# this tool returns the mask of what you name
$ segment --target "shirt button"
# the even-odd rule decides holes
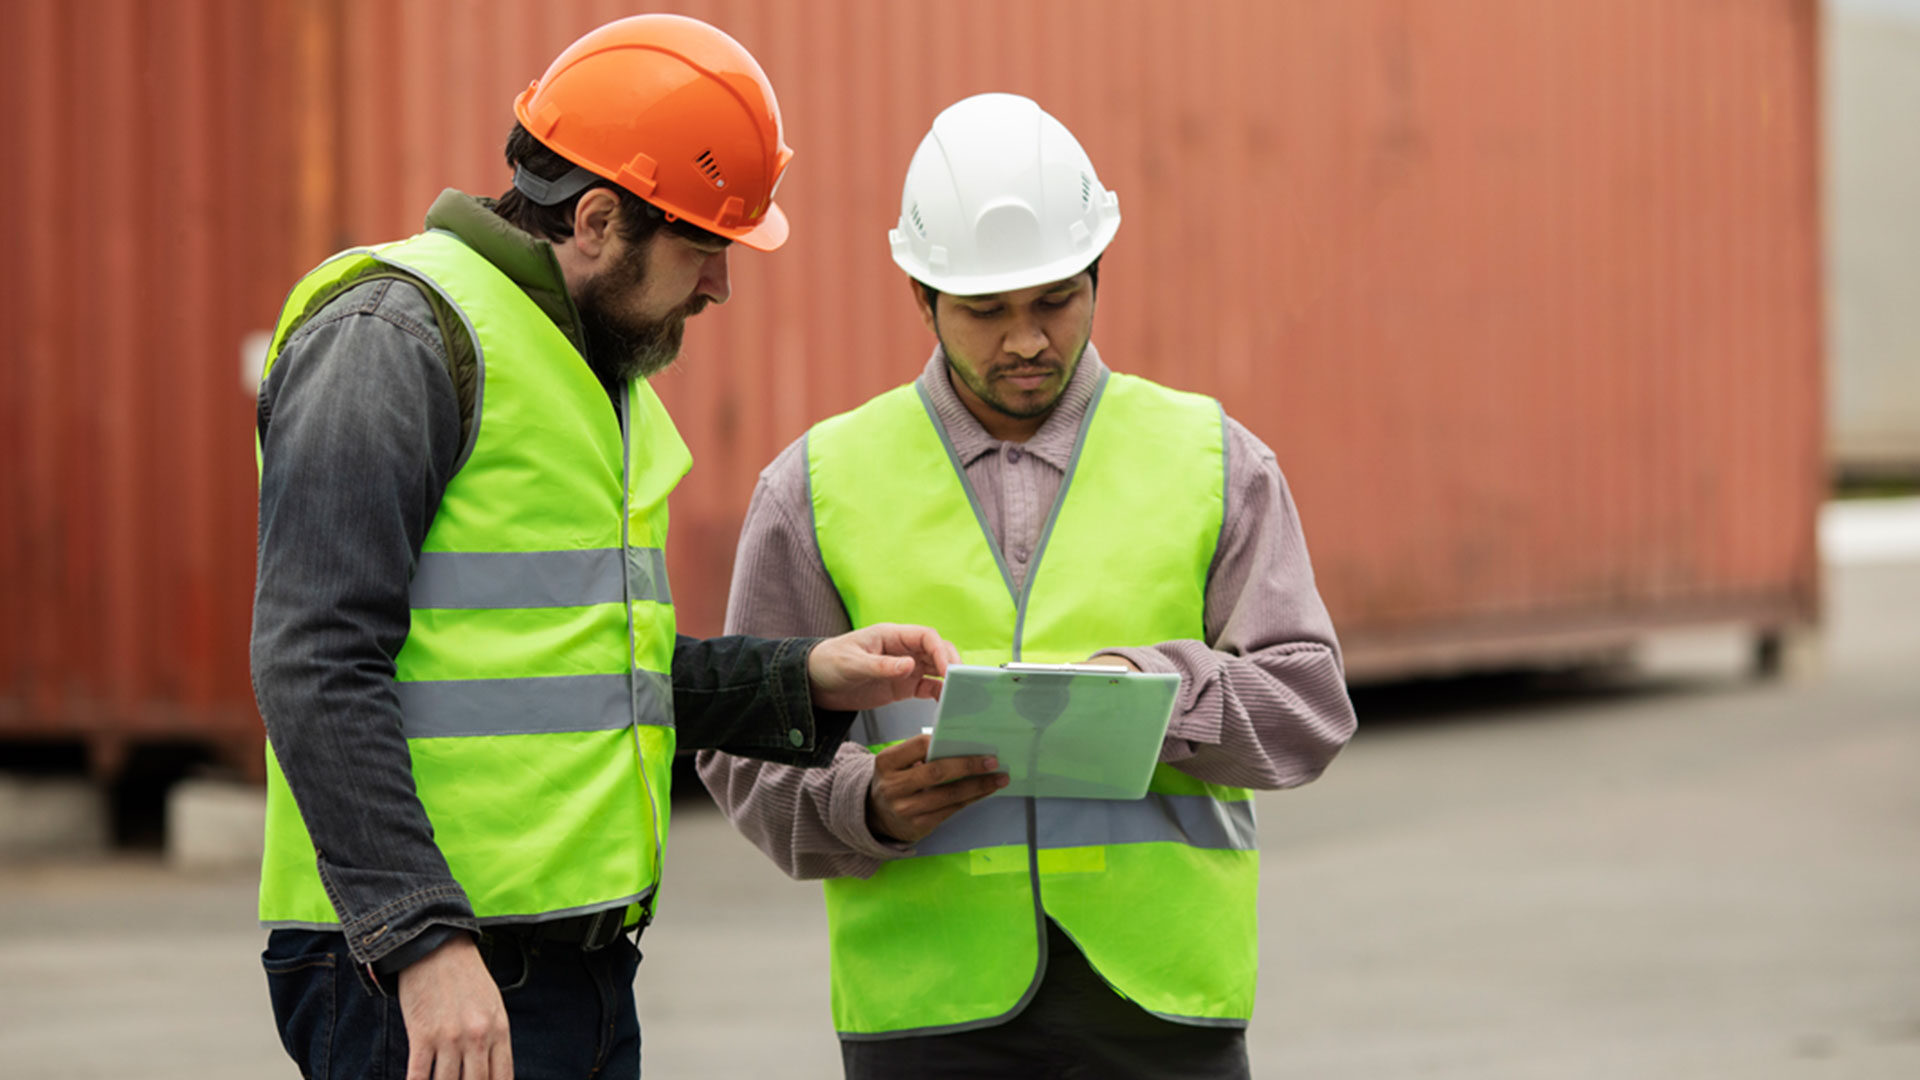
[[[1017,464],[1023,459],[1023,451],[1018,447],[1011,447],[1008,451],[1008,459],[1010,463]]]
[[[805,734],[799,728],[794,728],[789,730],[788,737],[790,742],[793,747],[797,749],[803,746],[806,740]]]
[[[1029,552],[1023,548],[1015,549],[1014,556],[1016,561],[1024,564],[1028,560]]]

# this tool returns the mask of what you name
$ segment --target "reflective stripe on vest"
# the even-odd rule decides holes
[[[1250,792],[1202,782],[1163,765],[1156,768],[1147,798],[1136,801],[990,798],[950,818],[905,858],[888,861],[870,878],[827,881],[835,1025],[850,1040],[955,1031],[999,1023],[1020,1009],[1038,984],[1047,917],[1060,923],[1110,984],[1151,1012],[1190,1024],[1238,1026],[1251,1015],[1257,947],[1254,921],[1258,860]],[[814,428],[808,438],[810,494],[823,561],[856,627],[889,620],[937,626],[971,663],[1080,660],[1100,648],[1203,638],[1204,587],[1225,512],[1224,424],[1216,402],[1114,374],[1098,388],[1023,588],[1018,592],[936,416],[918,386],[902,387]],[[932,723],[931,703],[905,702],[862,714],[850,736],[878,750]],[[899,572],[901,551],[938,574]]]
[[[1209,796],[1150,793],[1140,800],[1038,799],[1034,844],[1043,849],[1142,843],[1181,843],[1198,849],[1257,850],[1251,801],[1222,802]],[[1026,800],[992,797],[960,811],[914,848],[917,858],[1027,842]]]
[[[301,281],[284,309],[268,364],[307,316],[309,303],[374,267],[396,267],[442,296],[465,321],[479,360],[471,438],[438,506],[409,585],[412,626],[395,662],[395,686],[418,793],[441,850],[481,922],[531,921],[626,907],[655,894],[668,824],[668,786],[675,745],[669,675],[676,628],[664,564],[667,496],[691,463],[685,447],[651,388],[635,382],[617,407],[568,340],[512,281],[449,233],[426,233],[396,244],[339,255]],[[261,919],[269,925],[328,926],[339,922],[318,874],[318,859],[274,756],[270,751],[267,848],[262,870]]]
[[[424,552],[410,582],[410,604],[413,608],[476,609],[564,607],[624,602],[630,582],[637,583],[631,599],[671,604],[663,550],[606,548],[533,552]]]
[[[631,675],[585,675],[536,678],[417,681],[395,683],[408,738],[430,738],[619,730],[632,726],[671,727],[674,720],[669,707],[673,697],[668,675],[638,670]]]

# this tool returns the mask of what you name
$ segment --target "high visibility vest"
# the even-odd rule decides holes
[[[651,911],[668,830],[670,767],[676,750],[670,677],[676,624],[664,566],[668,495],[691,466],[691,456],[659,400],[644,381],[632,381],[617,407],[571,343],[514,282],[451,234],[430,231],[391,245],[345,252],[318,267],[295,287],[280,318],[267,366],[316,300],[361,274],[393,267],[439,293],[464,320],[478,355],[480,376],[468,444],[437,508],[410,583],[411,629],[395,661],[397,691],[416,787],[440,850],[482,924],[543,919],[635,906]],[[271,747],[259,917],[270,927],[338,928],[340,922],[316,869],[316,853]]]
[[[835,1025],[844,1038],[885,1038],[979,1028],[1015,1016],[1039,985],[1047,917],[1058,922],[1116,991],[1158,1016],[1200,1026],[1243,1026],[1251,1015],[1257,963],[1256,899],[1258,862],[1250,791],[1206,783],[1161,764],[1139,801],[989,797],[949,819],[916,846],[914,856],[887,861],[872,877],[826,880]],[[1217,401],[1115,373],[1097,390],[1041,544],[1018,593],[932,406],[918,386],[901,387],[811,429],[807,446],[812,508],[822,558],[855,627],[894,620],[936,626],[969,663],[1080,661],[1097,649],[1202,638],[1206,580],[1225,515],[1224,422]],[[877,752],[931,723],[923,702],[896,704],[863,716],[851,734]]]

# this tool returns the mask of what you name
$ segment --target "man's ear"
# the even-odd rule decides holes
[[[924,323],[929,332],[938,338],[936,312],[928,297],[926,288],[918,281],[910,277],[907,280]]]
[[[585,192],[576,203],[573,219],[573,240],[581,255],[590,260],[597,260],[611,239],[619,212],[620,200],[615,193],[605,187],[596,187]]]

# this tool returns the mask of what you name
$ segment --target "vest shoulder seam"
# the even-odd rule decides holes
[[[380,275],[370,279],[366,277],[359,278],[328,298],[288,339],[289,348],[319,328],[358,318],[375,319],[391,325],[428,346],[443,360],[447,354],[446,343],[434,329],[403,312],[391,310],[387,301],[392,287],[399,280],[396,276]],[[427,298],[414,286],[423,307],[428,304]]]

